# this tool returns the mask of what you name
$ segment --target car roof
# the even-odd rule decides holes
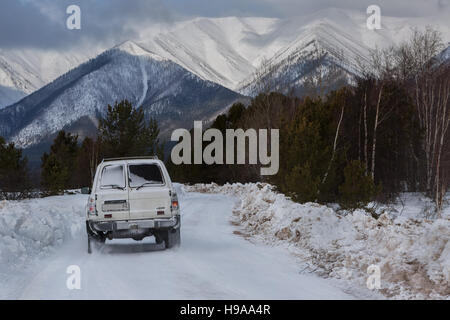
[[[127,164],[137,164],[137,163],[141,164],[145,163],[150,164],[159,164],[162,162],[156,157],[128,157],[124,158],[116,158],[104,159],[101,164],[103,165],[120,164],[126,163]]]
[[[104,158],[102,162],[118,161],[129,160],[159,160],[157,156],[139,156],[137,157],[127,157],[109,158]]]

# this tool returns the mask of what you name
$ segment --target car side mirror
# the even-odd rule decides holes
[[[81,188],[81,194],[91,194],[91,189],[88,187],[85,187]]]

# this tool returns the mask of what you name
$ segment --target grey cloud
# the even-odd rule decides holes
[[[183,16],[200,16],[213,17],[236,16],[258,16],[273,17],[276,13],[276,3],[270,3],[270,1],[262,0],[166,0],[165,3],[176,13]]]
[[[450,0],[230,0],[226,1],[222,0],[165,0],[169,5],[177,10],[189,15],[224,16],[230,15],[247,16],[268,16],[285,17],[300,16],[331,7],[364,11],[370,5],[380,5],[383,14],[402,17],[411,16],[422,16],[435,14],[445,10],[450,10]]]
[[[380,6],[382,13],[389,16],[406,17],[422,16],[433,15],[439,13],[443,10],[449,10],[450,15],[450,0],[316,0],[312,1],[290,0],[261,0],[266,4],[271,4],[278,14],[282,16],[296,16],[311,13],[315,11],[331,7],[335,7],[339,8],[364,11],[370,5],[376,5]]]
[[[169,24],[178,19],[189,17],[204,16],[216,17],[229,16],[295,17],[331,7],[365,11],[368,5],[375,4],[381,6],[382,14],[402,17],[413,16],[425,16],[440,13],[450,12],[450,0],[291,0],[132,0],[0,0],[0,48],[18,47],[65,48],[91,42],[102,43],[109,46],[134,37],[139,29],[157,23]],[[82,30],[76,31],[67,30],[65,26],[67,17],[66,9],[69,4],[79,5],[82,11]]]
[[[95,42],[115,43],[128,39],[136,34],[137,26],[149,25],[155,23],[169,23],[171,19],[171,14],[162,1],[156,0],[60,0],[56,1],[52,0],[1,0],[0,21],[0,48],[29,47],[54,48],[75,46],[82,42],[97,41]],[[80,6],[82,18],[82,29],[76,31],[66,29],[66,22],[67,18],[66,9],[71,3]]]

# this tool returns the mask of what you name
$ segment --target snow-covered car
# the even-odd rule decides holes
[[[178,198],[166,168],[162,162],[155,157],[135,157],[133,158],[123,158],[105,159],[97,168],[92,188],[85,193],[90,193],[87,206],[86,223],[88,238],[88,252],[91,253],[91,239],[105,243],[106,239],[129,238],[139,241],[148,236],[154,236],[157,244],[165,243],[166,249],[180,244],[180,229],[181,225]]]

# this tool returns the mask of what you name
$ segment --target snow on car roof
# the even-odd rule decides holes
[[[157,156],[140,156],[136,157],[125,157],[113,158],[109,158],[103,159],[103,162],[117,161],[124,160],[159,160]]]

